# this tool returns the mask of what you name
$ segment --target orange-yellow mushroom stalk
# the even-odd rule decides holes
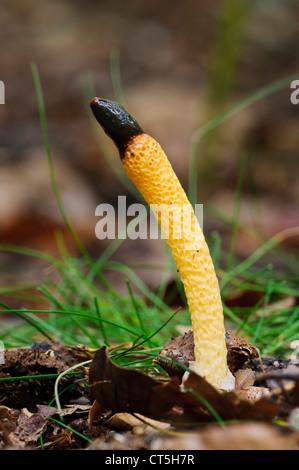
[[[222,303],[218,283],[210,253],[203,234],[192,207],[167,157],[158,142],[144,132],[138,123],[125,109],[115,102],[94,98],[91,103],[91,107],[95,116],[106,132],[114,141],[119,150],[124,169],[131,180],[136,186],[155,214],[175,261],[183,283],[191,317],[194,338],[195,368],[202,375],[214,386],[221,388],[229,375],[227,364],[227,353]]]

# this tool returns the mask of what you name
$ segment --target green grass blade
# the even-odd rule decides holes
[[[253,344],[256,344],[259,338],[259,335],[261,330],[264,323],[265,316],[266,312],[266,310],[270,301],[270,298],[272,294],[273,288],[273,282],[270,282],[268,286],[264,301],[264,305],[263,306],[261,315],[256,327],[255,332],[251,340]]]
[[[130,298],[136,315],[138,322],[142,332],[143,332],[144,336],[146,336],[146,330],[140,313],[133,294],[131,286],[128,280],[126,282],[129,293]]]
[[[37,320],[37,318],[34,318],[34,322],[33,320],[29,318],[29,314],[30,313],[25,310],[22,311],[22,314],[21,312],[11,308],[0,302],[0,305],[4,308],[3,312],[10,313],[14,314],[32,326],[50,341],[54,341],[53,340],[49,334],[47,333],[45,329],[41,327]]]
[[[102,317],[100,311],[98,299],[99,298],[95,297],[94,300],[97,317],[98,317],[99,321],[100,328],[102,333],[103,341],[105,345],[110,346],[107,336],[106,331]]]

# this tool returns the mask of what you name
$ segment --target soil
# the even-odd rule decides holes
[[[0,448],[8,450],[18,449],[27,450],[149,450],[212,450],[238,449],[295,450],[299,443],[299,367],[279,358],[259,358],[253,346],[229,333],[227,337],[227,344],[232,346],[228,358],[228,365],[235,372],[235,389],[230,392],[220,392],[195,373],[182,377],[180,370],[168,369],[169,375],[162,370],[154,376],[117,366],[110,360],[108,348],[104,347],[96,351],[89,351],[81,345],[71,347],[56,343],[38,343],[27,349],[13,349],[5,352],[5,361],[0,370]],[[191,358],[192,331],[167,343],[155,365],[166,366],[163,357],[174,358],[186,366]],[[90,366],[78,366],[71,375],[64,375],[59,381],[60,409],[53,398],[56,376],[77,364],[91,360]],[[240,368],[240,354],[243,350],[244,355]],[[217,422],[217,417],[221,417],[222,423]],[[180,346],[180,357],[176,354]]]

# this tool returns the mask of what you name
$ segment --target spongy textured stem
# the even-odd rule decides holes
[[[207,380],[218,388],[227,374],[227,354],[222,304],[218,282],[207,244],[192,207],[171,165],[161,147],[153,138],[146,134],[142,134],[132,138],[127,147],[122,160],[125,171],[152,209],[158,221],[175,261],[183,282],[190,312],[194,336],[195,358]]]

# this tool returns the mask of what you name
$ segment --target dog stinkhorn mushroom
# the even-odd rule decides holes
[[[118,148],[123,166],[128,176],[136,186],[155,214],[175,261],[183,283],[191,316],[194,339],[194,347],[195,359],[194,370],[201,374],[213,385],[218,388],[231,389],[232,376],[227,366],[227,353],[222,303],[218,282],[207,244],[192,207],[167,157],[158,143],[152,137],[145,133],[136,120],[118,103],[95,97],[91,102],[91,108],[97,120]],[[189,223],[182,222],[182,210],[186,211],[186,207],[189,211]],[[167,236],[163,232],[167,226]]]

